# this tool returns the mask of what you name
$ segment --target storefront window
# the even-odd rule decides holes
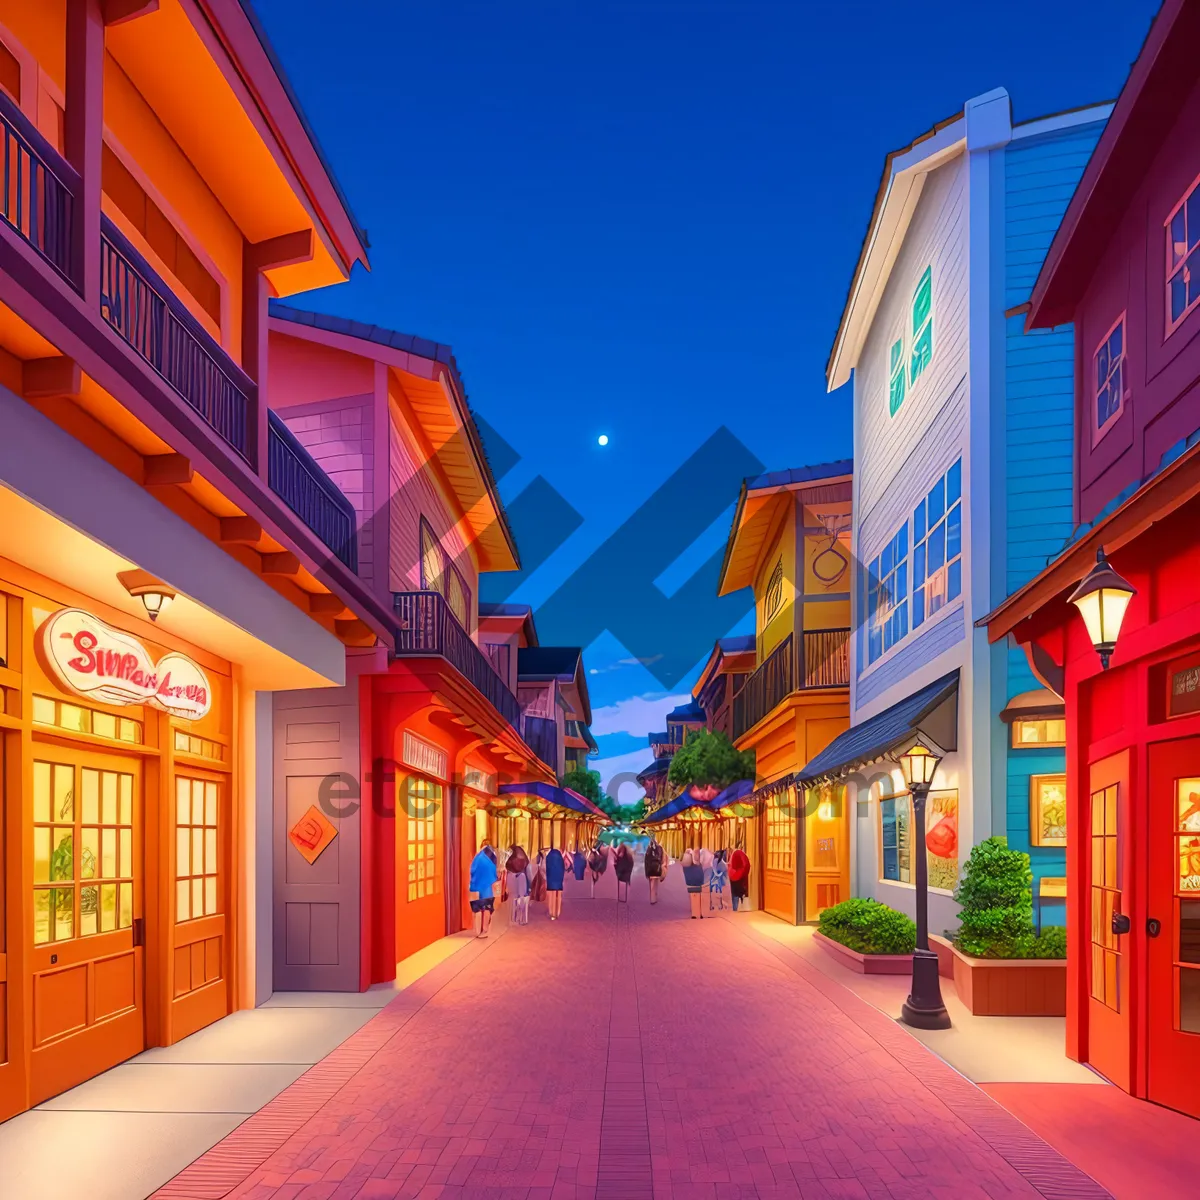
[[[1012,722],[1011,744],[1015,748],[1045,746],[1065,746],[1065,718],[1052,719],[1016,720]]]
[[[35,761],[33,774],[34,826],[34,944],[62,941],[131,927],[133,919],[134,862],[133,851],[133,776],[127,773],[88,767],[78,767],[79,793],[76,797],[76,767],[70,763]]]
[[[1091,997],[1115,1011],[1120,1011],[1119,980],[1119,954],[1117,936],[1112,930],[1112,916],[1120,911],[1121,897],[1119,882],[1118,832],[1118,790],[1115,784],[1092,794],[1090,831],[1091,849]]]
[[[882,879],[901,882],[912,882],[911,861],[911,816],[910,797],[906,794],[880,798],[882,862]]]
[[[1031,776],[1030,782],[1030,839],[1033,846],[1065,846],[1067,842],[1066,825],[1066,776],[1061,774]]]
[[[1180,779],[1177,783],[1177,818],[1176,835],[1179,867],[1178,890],[1181,895],[1200,893],[1200,778]]]
[[[92,735],[133,744],[143,744],[143,722],[44,696],[33,695],[33,719],[34,723]]]
[[[176,780],[177,803],[176,824],[176,921],[181,922],[219,913],[219,851],[218,847],[219,813],[218,784],[212,781],[178,776]]]
[[[174,730],[174,747],[176,751],[211,759],[215,761],[223,761],[225,752],[221,744],[206,738],[198,737],[182,730]]]
[[[789,788],[768,797],[765,805],[767,849],[767,869],[790,872],[794,869],[794,852],[796,821],[792,790]]]
[[[406,823],[408,877],[407,884],[407,898],[410,903],[440,893],[440,857],[438,849],[443,795],[442,784],[421,777],[409,776],[404,785],[407,791]]]
[[[1182,900],[1179,906],[1179,954],[1178,958],[1180,1027],[1182,1032],[1200,1033],[1200,900]]]

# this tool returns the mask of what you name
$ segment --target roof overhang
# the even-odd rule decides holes
[[[722,596],[753,585],[765,553],[773,544],[792,504],[807,502],[804,493],[813,492],[812,500],[830,499],[828,488],[844,485],[849,500],[852,481],[852,467],[848,459],[838,462],[792,472],[779,472],[777,482],[769,475],[744,481],[740,491],[718,580],[717,591]]]
[[[888,155],[867,231],[827,365],[827,387],[830,392],[848,381],[857,362],[918,202],[927,175],[966,149],[966,118],[960,113],[938,124],[911,145]]]
[[[531,607],[523,605],[495,605],[479,604],[479,626],[481,630],[509,634],[518,634],[523,640],[525,646],[538,646],[538,641]]]
[[[1163,146],[1186,99],[1195,86],[1195,51],[1200,42],[1200,6],[1190,0],[1164,0],[1055,234],[1032,292],[1025,328],[1047,328],[1071,322],[1078,303],[1115,230],[1145,178],[1150,164]]]
[[[919,731],[945,752],[957,749],[957,719],[959,672],[955,670],[922,688],[871,718],[845,731],[801,770],[795,779],[805,786],[844,779],[860,768],[888,758]]]
[[[409,344],[427,348],[432,357],[382,339],[377,327],[273,304],[269,324],[272,332],[320,344],[387,365],[390,372],[391,392],[429,469],[457,509],[464,538],[474,549],[480,572],[520,570],[518,550],[455,366],[446,347],[420,339],[403,338]]]
[[[1044,687],[1019,694],[1010,699],[999,715],[1001,720],[1008,724],[1018,720],[1061,719],[1065,716],[1065,702],[1049,688]]]

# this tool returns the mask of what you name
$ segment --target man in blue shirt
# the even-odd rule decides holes
[[[471,864],[469,877],[470,905],[472,912],[477,916],[476,937],[487,938],[494,907],[494,895],[498,874],[495,851],[486,842],[473,859]]]

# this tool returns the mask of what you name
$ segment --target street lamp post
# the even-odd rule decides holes
[[[912,797],[914,821],[914,850],[916,862],[916,948],[914,952],[911,992],[902,1007],[902,1020],[911,1026],[924,1029],[945,1029],[952,1025],[941,995],[938,956],[928,945],[928,883],[925,824],[926,801],[941,755],[934,750],[930,741],[919,735],[899,757],[904,778]]]

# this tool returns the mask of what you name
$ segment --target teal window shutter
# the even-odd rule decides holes
[[[931,267],[927,267],[915,289],[912,306],[912,348],[910,366],[910,382],[914,384],[931,361],[933,345],[932,296],[932,282]]]

